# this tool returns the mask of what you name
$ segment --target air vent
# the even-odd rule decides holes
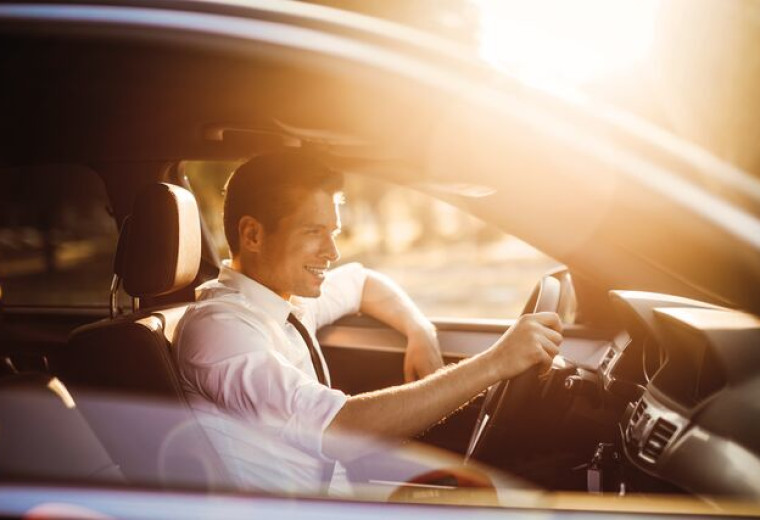
[[[647,404],[642,398],[634,411],[629,424],[633,425],[637,424],[642,415],[647,409]]]
[[[656,462],[678,429],[675,425],[661,418],[656,421],[656,422],[641,451],[642,457],[652,462]]]
[[[626,430],[625,435],[627,441],[636,443],[639,440],[635,440],[636,433],[635,429],[638,427],[639,421],[645,412],[647,408],[647,404],[642,398],[636,406],[632,414],[630,419]]]

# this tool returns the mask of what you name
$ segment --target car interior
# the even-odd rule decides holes
[[[180,389],[171,351],[173,330],[201,282],[215,277],[220,263],[182,167],[186,160],[237,160],[288,146],[311,147],[348,174],[377,175],[391,182],[429,181],[437,115],[459,104],[450,92],[432,92],[398,81],[390,93],[371,69],[356,65],[350,74],[335,71],[318,56],[302,56],[263,45],[253,52],[222,40],[214,50],[191,39],[164,41],[136,33],[126,42],[111,34],[99,34],[98,45],[62,34],[36,33],[33,26],[25,35],[2,31],[0,63],[4,76],[17,78],[1,87],[0,178],[5,185],[0,225],[16,221],[14,198],[44,214],[46,196],[71,172],[87,171],[99,180],[116,239],[110,242],[111,269],[100,292],[103,306],[16,304],[9,301],[11,280],[0,279],[0,423],[14,425],[8,438],[0,437],[0,480],[41,479],[175,487],[225,487],[224,469],[195,423]],[[687,496],[760,499],[760,424],[756,397],[760,391],[760,359],[757,347],[760,318],[728,307],[687,282],[673,282],[677,297],[636,287],[608,287],[603,272],[597,276],[572,267],[551,271],[540,280],[524,311],[556,310],[565,322],[562,352],[547,375],[530,374],[495,386],[419,437],[420,441],[516,475],[540,489],[625,495],[672,494]],[[403,383],[404,338],[378,321],[360,315],[348,316],[318,332],[334,386],[351,395]],[[455,362],[486,349],[506,330],[516,315],[500,320],[437,319],[435,323],[446,362]],[[359,480],[383,480],[381,462],[370,459],[349,466],[349,474]],[[126,398],[118,424],[93,395]],[[129,398],[156,401],[149,423],[129,405]],[[470,210],[480,202],[434,191],[441,198]],[[425,484],[452,485],[451,475],[436,476]],[[533,223],[517,221],[519,233],[529,238]],[[643,269],[639,276],[657,286],[659,276]],[[534,242],[540,248],[550,235],[537,229]],[[410,122],[402,116],[411,105],[420,117]],[[70,454],[70,458],[46,456],[48,452]],[[293,86],[311,84],[308,94]],[[370,107],[373,96],[386,102]],[[175,452],[165,453],[168,437]],[[699,265],[690,274],[701,277]]]

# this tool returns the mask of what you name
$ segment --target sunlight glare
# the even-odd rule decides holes
[[[479,52],[484,59],[514,75],[524,82],[559,92],[572,92],[590,81],[628,69],[638,62],[647,58],[653,44],[656,18],[660,7],[660,0],[472,0],[480,14],[480,31]]]

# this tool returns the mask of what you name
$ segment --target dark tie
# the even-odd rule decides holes
[[[314,368],[316,374],[319,382],[329,387],[330,385],[326,370],[323,364],[322,359],[316,349],[310,335],[303,324],[292,313],[288,315],[287,321],[292,324],[301,336],[306,344],[308,348]]]
[[[303,324],[292,313],[288,315],[287,321],[292,324],[301,336],[306,344],[308,348],[315,371],[319,382],[330,387],[330,382],[328,378],[326,370],[323,364],[322,359],[316,349],[310,335]],[[334,462],[322,464],[322,490],[326,495],[334,472],[335,466]]]

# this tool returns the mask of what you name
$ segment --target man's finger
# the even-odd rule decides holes
[[[556,331],[560,333],[562,332],[562,324],[558,314],[554,312],[540,312],[530,315],[535,318],[537,322]]]
[[[562,343],[564,337],[560,333],[548,327],[544,327],[543,331],[546,337],[553,343],[558,346]]]
[[[426,377],[434,372],[443,365],[440,362],[440,360],[433,358],[426,358],[426,359],[422,367],[417,367],[416,375],[420,378]]]
[[[431,366],[431,373],[443,367],[444,366],[444,362],[442,356],[439,351],[432,355]]]
[[[542,351],[541,361],[537,364],[539,368],[539,373],[542,374],[546,372],[550,369],[552,365],[553,355],[551,355],[545,350]]]
[[[540,342],[543,349],[547,354],[549,356],[552,358],[558,354],[559,354],[559,347],[549,338],[544,336],[540,338]]]

